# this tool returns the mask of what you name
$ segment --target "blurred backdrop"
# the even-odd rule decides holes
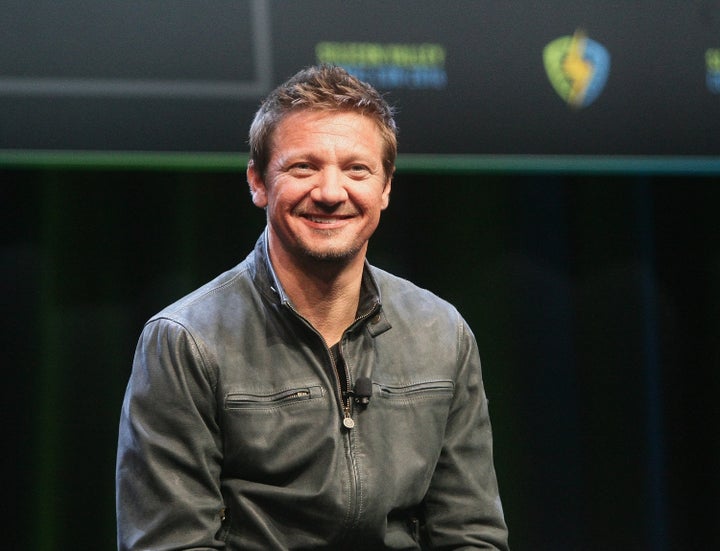
[[[6,2],[0,15],[9,45],[0,52],[0,197],[3,225],[0,249],[4,325],[3,462],[5,543],[9,549],[96,550],[115,547],[114,467],[119,411],[137,337],[145,320],[159,309],[241,261],[263,229],[264,213],[251,205],[244,177],[246,131],[260,97],[300,67],[320,61],[341,63],[376,84],[398,108],[401,153],[390,204],[368,252],[371,262],[426,287],[457,305],[478,337],[495,436],[495,460],[514,550],[711,549],[720,547],[720,438],[720,221],[720,2],[547,3],[423,2],[253,2]],[[586,68],[581,85],[568,59]]]

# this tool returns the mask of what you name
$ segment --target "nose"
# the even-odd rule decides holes
[[[320,172],[315,186],[311,191],[311,197],[315,202],[331,205],[337,204],[347,200],[348,196],[344,183],[344,176],[341,170],[334,168],[326,168]]]

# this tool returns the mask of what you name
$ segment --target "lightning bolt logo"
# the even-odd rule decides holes
[[[562,69],[570,84],[569,95],[567,99],[568,103],[575,107],[580,107],[593,74],[593,65],[583,57],[586,43],[586,38],[583,32],[576,32],[573,36],[569,46],[568,51],[562,63]]]
[[[589,39],[583,31],[577,31],[571,36],[565,36],[554,40],[544,48],[543,57],[546,72],[553,87],[560,97],[571,107],[578,109],[588,106],[600,95],[608,77],[610,64],[610,57],[606,49],[598,43]]]

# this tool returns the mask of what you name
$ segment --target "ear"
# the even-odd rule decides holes
[[[390,197],[390,193],[392,185],[392,180],[393,176],[391,174],[387,179],[382,192],[381,199],[382,197],[381,209],[384,210],[389,206]]]
[[[265,184],[261,175],[255,166],[254,162],[250,160],[247,167],[246,175],[249,186],[251,197],[254,205],[260,208],[265,208],[268,204]]]

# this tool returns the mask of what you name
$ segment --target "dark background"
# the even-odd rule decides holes
[[[720,440],[718,436],[720,375],[720,144],[717,130],[720,98],[705,89],[704,50],[720,47],[720,2],[452,2],[322,2],[6,2],[0,15],[10,45],[0,50],[0,181],[4,372],[2,452],[4,545],[9,549],[94,550],[115,548],[114,467],[119,411],[139,331],[148,316],[243,259],[264,227],[264,214],[250,203],[244,176],[245,134],[260,95],[300,67],[312,63],[317,41],[436,42],[447,47],[448,89],[439,91],[391,90],[388,97],[400,107],[401,153],[390,206],[370,247],[370,261],[430,289],[457,305],[473,328],[480,346],[495,435],[495,459],[513,550],[679,550],[720,548]],[[540,64],[543,45],[580,27],[612,53],[611,75],[603,95],[585,110],[570,111],[551,89]],[[100,73],[103,79],[126,77],[143,86],[111,90],[82,79]],[[269,36],[238,32],[249,21],[265,21]],[[79,81],[36,80],[73,72]],[[157,89],[155,80],[176,78],[182,83]]]
[[[717,220],[720,190],[718,177],[484,174],[432,174],[407,172],[397,174],[391,205],[371,246],[370,260],[433,290],[458,305],[475,331],[481,350],[495,433],[497,469],[514,549],[713,549],[720,543],[717,519],[720,495],[718,426],[720,291],[720,230]],[[114,460],[119,410],[136,340],[143,322],[158,309],[243,259],[263,227],[263,213],[251,205],[241,173],[5,169],[0,174],[5,227],[1,244],[5,354],[3,465],[7,546],[17,549],[111,549],[114,545]]]

